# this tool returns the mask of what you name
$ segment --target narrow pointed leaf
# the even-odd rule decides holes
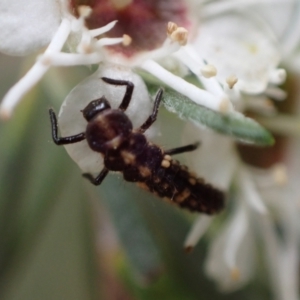
[[[195,103],[185,96],[175,91],[165,87],[165,91],[163,97],[163,102],[165,106],[169,111],[177,114],[180,118],[194,122],[194,123],[206,126],[220,133],[228,135],[246,143],[252,143],[263,146],[274,145],[274,139],[270,132],[269,132],[255,121],[253,119],[249,118],[238,112],[235,112],[227,114],[222,114]],[[151,84],[148,87],[151,94],[155,93],[159,87],[159,86]]]

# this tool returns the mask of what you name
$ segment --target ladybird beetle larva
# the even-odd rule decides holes
[[[168,150],[165,150],[158,146],[149,142],[143,133],[155,122],[163,92],[160,88],[155,99],[152,113],[139,128],[134,129],[131,121],[125,113],[130,103],[135,85],[131,81],[113,79],[106,77],[101,78],[107,84],[118,86],[125,86],[126,90],[121,103],[117,109],[112,109],[109,102],[104,96],[90,102],[82,111],[83,116],[87,122],[86,131],[67,137],[58,137],[58,128],[56,116],[53,110],[49,110],[52,127],[52,137],[55,144],[62,145],[77,143],[85,139],[92,150],[101,154],[104,160],[104,167],[96,178],[86,172],[82,175],[95,185],[100,185],[110,170],[122,172],[125,180],[131,182],[136,182],[139,186],[172,203],[192,211],[213,214],[218,212],[224,207],[224,194],[189,171],[187,167],[172,159],[172,155],[192,151],[198,147],[198,143]]]

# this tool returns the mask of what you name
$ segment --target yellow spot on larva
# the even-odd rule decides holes
[[[190,172],[190,176],[193,177],[195,177],[196,179],[197,175],[195,172]]]
[[[175,196],[175,201],[179,203],[183,202],[184,201],[190,196],[191,192],[187,189],[184,190],[180,193]]]
[[[147,177],[151,175],[151,171],[148,167],[140,166],[139,169],[140,174],[144,177]]]
[[[127,164],[134,164],[135,162],[135,155],[134,155],[131,153],[127,151],[123,151],[122,150],[121,155],[126,165]]]
[[[189,178],[189,182],[191,185],[195,185],[196,183],[196,179],[194,178]]]
[[[161,166],[165,168],[169,168],[171,164],[170,165],[170,161],[166,160],[162,160],[161,165]]]
[[[164,161],[165,160],[171,161],[172,159],[170,155],[165,155],[164,157]]]

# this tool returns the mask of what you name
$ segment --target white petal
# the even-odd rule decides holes
[[[231,183],[233,175],[237,165],[237,157],[234,148],[234,144],[232,139],[214,132],[208,129],[201,129],[194,124],[188,123],[185,128],[183,135],[183,144],[188,144],[199,140],[201,143],[199,148],[191,153],[186,154],[186,158],[188,165],[193,166],[193,170],[200,176],[212,184],[222,189],[227,190]]]
[[[250,206],[258,212],[262,214],[266,214],[268,212],[266,207],[259,192],[258,191],[254,183],[252,178],[246,168],[241,166],[239,169],[237,177],[238,185],[240,190],[241,196]]]
[[[173,74],[165,69],[159,64],[152,60],[144,61],[140,67],[156,77],[175,90],[180,93],[186,96],[196,103],[207,107],[214,110],[219,111],[226,112],[233,111],[233,107],[231,103],[228,98],[220,95],[216,96],[210,93],[205,90],[201,89],[181,78]]]
[[[145,85],[141,78],[128,68],[117,65],[104,65],[103,63],[95,73],[77,85],[69,94],[66,98],[60,110],[58,123],[61,134],[63,137],[77,134],[85,131],[86,127],[86,120],[84,119],[80,110],[84,109],[90,101],[97,99],[104,95],[108,100],[113,108],[117,108],[123,98],[125,90],[124,86],[119,87],[105,83],[101,79],[101,77],[107,77],[115,79],[127,80],[133,82],[135,86],[132,99],[126,112],[132,121],[134,128],[138,127],[145,121],[152,111],[153,103],[150,99]],[[86,141],[66,146],[67,151],[71,157],[79,166],[83,172],[95,174],[99,173],[103,166],[103,160],[100,154],[91,150]],[[151,134],[150,128],[147,134]]]
[[[0,51],[10,55],[25,55],[42,47],[48,44],[54,34],[57,30],[61,21],[60,8],[58,1],[52,0],[29,0],[25,1],[19,0],[0,0]]]
[[[286,54],[296,46],[294,41],[299,41],[300,34],[299,29],[300,24],[299,19],[300,8],[298,0],[288,0],[283,1],[274,1],[267,3],[258,3],[252,6],[253,10],[259,15],[261,16],[264,21],[268,23],[277,37],[277,38],[281,40],[281,47]],[[280,22],[277,21],[280,20]]]
[[[194,247],[205,233],[210,225],[213,219],[213,217],[204,215],[200,215],[196,220],[195,219],[192,227],[188,233],[188,234],[184,243],[184,246],[187,251],[189,251],[194,248]]]
[[[298,284],[299,276],[299,272],[298,268],[299,262],[299,250],[297,244],[289,244],[284,250],[279,258],[279,265],[280,273],[278,274],[280,278],[281,294],[278,299],[282,300],[286,299],[293,300],[299,300]]]
[[[0,117],[6,119],[10,117],[15,107],[22,99],[25,94],[43,77],[50,67],[49,61],[44,63],[39,59],[26,74],[12,87],[10,89],[5,96],[0,106]],[[48,56],[51,52],[53,54],[61,50],[69,34],[70,30],[70,23],[68,19],[63,19],[57,31],[53,37],[49,45],[46,50],[44,55]]]
[[[250,15],[239,12],[238,14],[230,13],[218,16],[205,21],[197,38],[194,44],[200,56],[210,64],[214,65],[218,71],[217,78],[221,83],[226,84],[226,79],[232,76],[237,77],[238,81],[235,87],[245,92],[254,94],[263,92],[268,83],[270,71],[276,68],[280,60],[280,56],[278,46],[274,37],[264,23]]]
[[[246,284],[252,275],[254,270],[254,257],[255,259],[254,250],[254,240],[253,233],[248,225],[248,218],[244,219],[246,213],[241,204],[234,214],[214,241],[212,242],[206,264],[206,271],[209,276],[215,280],[216,280],[221,290],[226,291],[231,291],[241,287],[242,285]]]

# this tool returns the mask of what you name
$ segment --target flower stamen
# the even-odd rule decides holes
[[[214,78],[205,78],[204,76],[200,76],[199,71],[199,67],[202,68],[208,65],[204,61],[200,59],[198,55],[195,51],[189,44],[173,55],[177,58],[184,64],[196,75],[207,91],[221,98],[221,102],[225,101],[221,107],[221,111],[226,112],[226,107],[230,110],[232,107],[231,103],[227,104],[229,101],[228,97],[217,80]],[[227,106],[223,106],[225,103]]]
[[[238,78],[234,75],[232,75],[226,78],[226,82],[228,85],[231,90],[238,81]]]
[[[89,6],[85,5],[81,5],[76,9],[78,9],[78,13],[81,19],[82,18],[84,19],[90,16],[92,12],[92,8]]]
[[[123,36],[123,40],[122,44],[125,46],[129,46],[131,44],[132,40],[132,39],[129,35],[125,34]]]
[[[264,93],[266,95],[274,100],[281,101],[285,100],[287,96],[287,95],[286,91],[283,90],[278,87],[274,86],[270,86],[268,87],[267,87]]]
[[[184,243],[184,248],[187,253],[190,253],[194,248],[194,247],[207,230],[213,219],[212,217],[203,215],[199,217],[198,217],[194,223],[193,226],[189,232]]]
[[[187,44],[188,38],[188,30],[183,27],[179,27],[173,31],[169,36],[170,38],[173,42],[177,42],[179,45],[184,46]]]
[[[40,62],[49,66],[70,66],[83,65],[96,64],[101,62],[103,58],[103,55],[99,52],[93,52],[91,53],[77,53],[79,54],[73,53],[75,54],[69,53],[53,53],[49,55],[45,54],[40,57]]]
[[[262,200],[260,195],[249,173],[246,169],[246,168],[241,166],[239,172],[238,180],[241,191],[244,197],[243,198],[248,202],[250,206],[261,214],[266,214],[269,212],[268,211]]]
[[[99,39],[96,43],[96,46],[99,48],[101,48],[105,46],[109,46],[118,44],[129,45],[131,42],[131,38],[127,35],[124,34],[123,37],[117,38],[103,38]]]
[[[19,103],[24,95],[40,80],[49,69],[50,65],[45,64],[38,60],[33,66],[26,74],[26,75],[17,82],[8,92],[5,96],[1,104],[0,109],[0,118],[5,119],[9,119],[15,106]],[[45,53],[59,52],[61,50],[69,35],[71,30],[71,22],[67,19],[63,19],[57,31],[51,41]]]
[[[220,107],[225,110],[221,112],[227,112],[233,109],[231,102],[222,96],[216,96],[205,90],[201,89],[168,71],[161,66],[153,60],[148,60],[142,63],[140,67],[153,75],[165,83],[178,92],[186,96],[196,103],[207,107],[216,111],[220,111]]]
[[[89,30],[89,32],[92,37],[96,37],[105,33],[109,31],[115,26],[118,21],[116,20],[113,21],[102,27],[95,29]]]
[[[224,259],[227,265],[231,271],[231,275],[233,279],[238,279],[240,274],[240,273],[236,265],[237,252],[242,243],[242,241],[246,234],[249,223],[248,216],[244,207],[243,203],[240,203],[236,211],[232,221],[228,229],[228,233],[226,245],[224,251]]]
[[[278,69],[272,70],[269,75],[269,82],[276,85],[279,85],[285,82],[286,80],[287,74],[285,69],[280,68]]]
[[[216,67],[210,64],[206,64],[208,65],[205,65],[200,69],[201,73],[205,78],[209,78],[213,77],[217,75],[217,71]]]
[[[170,36],[174,31],[178,29],[178,25],[177,24],[172,22],[168,22],[167,27],[167,35]]]

